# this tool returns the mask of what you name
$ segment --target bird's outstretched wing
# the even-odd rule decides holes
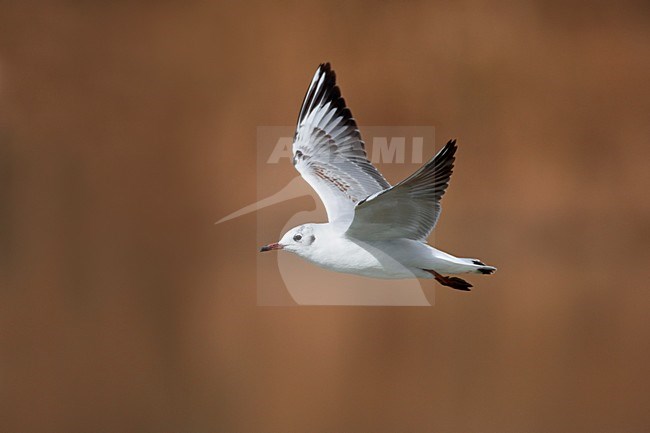
[[[336,82],[336,77],[328,62],[320,65],[313,78],[305,97],[299,114],[293,146],[293,163],[302,176],[318,194],[324,204],[330,222],[352,220],[356,203],[371,195],[391,187],[388,183],[368,159],[356,123],[341,94]]]
[[[451,140],[446,145],[436,156],[405,180],[358,203],[355,208],[353,221],[348,228],[346,235],[361,240],[383,240],[401,238],[420,240],[426,239],[435,226],[441,211],[440,200],[448,185],[453,168],[454,156],[457,148],[455,140]]]

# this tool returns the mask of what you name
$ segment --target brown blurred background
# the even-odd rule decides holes
[[[60,2],[2,1],[0,12],[0,432],[638,432],[650,430],[650,290],[647,272],[650,255],[650,121],[650,8],[647,3],[488,2],[326,2],[229,4],[216,2]],[[438,146],[451,136],[460,139],[459,159],[436,238],[441,247],[462,255],[477,256],[500,268],[495,276],[470,278],[477,288],[470,295],[426,284],[437,302],[433,308],[256,307],[255,263],[257,251],[254,214],[215,227],[212,222],[255,200],[256,127],[292,124],[310,77],[321,61],[332,61],[347,102],[361,125],[435,125]]]

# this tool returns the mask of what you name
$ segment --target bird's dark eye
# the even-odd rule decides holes
[[[299,234],[295,234],[297,235],[294,235],[293,240],[297,242],[301,240],[302,238],[303,237]]]

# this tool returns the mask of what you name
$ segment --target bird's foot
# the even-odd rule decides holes
[[[466,281],[458,277],[444,276],[432,270],[425,270],[433,275],[436,280],[442,285],[450,287],[457,290],[466,291],[470,291],[472,285]]]

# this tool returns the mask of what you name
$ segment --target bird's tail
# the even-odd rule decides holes
[[[467,258],[463,259],[467,264],[472,266],[472,268],[469,272],[484,274],[493,274],[498,269],[495,267],[487,265],[477,259]]]

